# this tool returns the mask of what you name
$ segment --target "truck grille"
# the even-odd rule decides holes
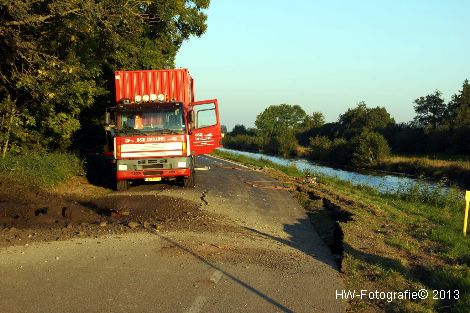
[[[163,168],[163,164],[150,164],[148,165],[142,165],[143,170],[144,169],[159,168]]]
[[[148,160],[147,163],[150,164],[165,163],[167,163],[167,159],[154,159],[152,160]]]

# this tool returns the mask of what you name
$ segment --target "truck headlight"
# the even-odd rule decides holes
[[[177,166],[179,167],[177,168],[186,168],[187,167],[187,163],[185,162],[178,162]]]
[[[118,166],[118,170],[121,171],[126,171],[128,168],[126,164],[121,164],[119,165]]]

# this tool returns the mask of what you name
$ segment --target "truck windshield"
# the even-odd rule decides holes
[[[168,132],[183,133],[185,129],[185,125],[181,108],[159,108],[161,109],[121,112],[119,114],[119,127],[118,131],[121,130],[129,133],[156,132]]]

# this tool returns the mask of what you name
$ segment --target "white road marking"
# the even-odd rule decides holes
[[[243,168],[249,169],[250,168],[240,163],[229,160],[224,159],[217,157],[216,157],[212,155],[206,155],[206,157],[207,157],[219,160],[236,165]]]
[[[204,305],[207,300],[207,297],[203,296],[198,296],[195,300],[192,305],[187,312],[188,313],[199,313],[202,309]]]
[[[223,273],[221,271],[217,270],[212,274],[211,278],[210,276],[210,281],[216,284],[217,284],[223,275]]]

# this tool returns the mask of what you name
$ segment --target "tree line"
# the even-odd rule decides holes
[[[459,155],[470,154],[470,83],[465,80],[460,91],[453,95],[450,101],[445,102],[440,91],[418,98],[414,102],[415,117],[408,123],[397,123],[384,107],[368,107],[364,101],[340,115],[336,122],[326,123],[322,112],[314,112],[309,115],[298,105],[283,104],[270,106],[257,116],[254,128],[247,128],[243,125],[237,125],[224,137],[224,146],[230,148],[262,152],[282,155],[286,157],[306,154],[314,160],[359,166],[375,166],[391,153],[402,154],[430,154]]]
[[[125,0],[0,0],[0,146],[3,158],[8,153],[25,153],[67,149],[81,138],[84,143],[101,128],[101,119],[105,107],[112,105],[114,70],[153,69],[173,67],[176,54],[182,43],[191,36],[201,36],[207,28],[205,11],[209,6],[211,0],[149,0],[145,1]]]

